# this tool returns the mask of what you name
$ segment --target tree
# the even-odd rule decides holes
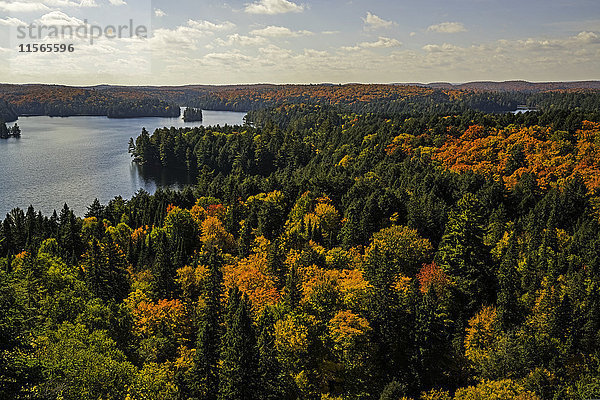
[[[170,248],[166,233],[162,230],[159,230],[155,244],[156,248],[156,253],[152,269],[154,280],[154,292],[157,298],[171,298],[174,294],[176,269],[173,265],[170,255]]]
[[[517,265],[519,260],[518,245],[516,234],[513,232],[509,238],[508,247],[500,265],[497,276],[499,289],[497,301],[498,320],[503,330],[508,330],[515,327],[522,319],[522,311],[518,299],[521,291],[520,284],[520,277],[517,271]]]
[[[185,389],[193,399],[217,400],[219,388],[219,380],[218,365],[220,353],[221,325],[221,308],[222,286],[223,279],[221,270],[223,261],[216,249],[210,249],[199,259],[208,267],[208,278],[203,281],[202,296],[205,306],[200,317],[199,327],[196,342],[196,350],[192,366],[182,379]]]
[[[92,217],[96,217],[101,222],[104,214],[104,208],[100,203],[98,199],[96,198],[91,205],[87,207],[87,212],[85,215],[86,218]]]
[[[219,400],[252,400],[260,398],[259,391],[258,358],[254,329],[250,315],[250,306],[247,297],[242,295],[239,289],[235,288],[230,291],[225,320],[225,330],[222,341],[221,362],[219,373]]]
[[[275,335],[274,326],[275,320],[274,309],[271,307],[265,307],[258,319],[258,329],[257,346],[259,359],[258,364],[258,368],[260,395],[260,399],[271,400],[278,400],[288,398],[291,384],[288,380],[284,372],[281,364],[277,358],[277,354],[275,346]]]
[[[456,209],[450,212],[448,222],[438,251],[437,258],[440,265],[456,283],[462,295],[461,302],[465,308],[461,313],[464,318],[479,308],[481,304],[490,303],[493,299],[493,283],[491,271],[491,261],[488,248],[484,243],[484,217],[479,200],[473,194],[466,194],[458,203]]]
[[[111,399],[124,398],[129,384],[135,373],[135,368],[116,347],[116,343],[103,331],[96,331],[90,332],[82,325],[76,325],[66,322],[53,331],[47,332],[36,338],[36,355],[47,379],[35,389],[37,395],[43,398],[62,398],[66,400],[93,399],[102,398]]]

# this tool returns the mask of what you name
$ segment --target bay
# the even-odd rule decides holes
[[[29,205],[49,216],[54,210],[60,211],[65,203],[79,216],[83,216],[96,197],[104,204],[116,196],[130,198],[141,188],[153,194],[159,186],[180,189],[186,184],[193,183],[193,178],[184,173],[170,173],[153,171],[133,164],[128,153],[128,142],[130,137],[137,137],[144,126],[151,134],[157,127],[185,127],[217,125],[243,125],[244,112],[204,111],[204,122],[185,123],[181,118],[147,118],[111,119],[104,117],[87,117],[83,116],[62,118],[41,116],[20,117],[18,121],[23,137],[0,140],[0,220],[16,206],[25,210]]]

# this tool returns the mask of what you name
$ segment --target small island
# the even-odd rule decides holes
[[[196,108],[187,107],[184,112],[183,114],[183,118],[185,122],[199,122],[203,121],[203,116],[202,109]]]
[[[0,120],[0,139],[7,139],[11,137],[19,138],[21,135],[21,131],[18,125],[15,123],[13,127],[10,128],[6,126],[6,123],[2,120]]]

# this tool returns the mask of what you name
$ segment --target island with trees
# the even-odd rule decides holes
[[[6,123],[0,119],[0,139],[7,139],[11,137],[18,138],[22,137],[21,136],[21,131],[20,127],[16,123],[11,127],[7,127]]]
[[[186,107],[183,114],[183,118],[184,122],[202,122],[203,120],[203,114],[202,109],[194,108],[190,107]]]

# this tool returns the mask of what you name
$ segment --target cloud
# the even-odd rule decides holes
[[[38,19],[35,20],[35,24],[41,26],[76,26],[85,25],[84,21],[74,17],[72,17],[60,11],[52,11],[52,12],[45,14]]]
[[[177,27],[173,29],[162,28],[154,29],[152,38],[150,40],[150,44],[155,51],[162,51],[181,54],[191,51],[197,50],[197,45],[200,40],[206,39],[208,35],[212,35],[216,32],[224,31],[233,29],[236,25],[228,21],[221,23],[216,23],[204,20],[198,21],[189,19],[186,25]]]
[[[205,20],[199,21],[191,20],[191,19],[187,22],[189,27],[201,31],[210,31],[208,32],[225,31],[230,30],[236,27],[234,23],[227,21],[220,23],[215,23]]]
[[[246,5],[245,12],[252,14],[266,14],[270,15],[287,13],[292,12],[302,12],[304,9],[304,5],[299,5],[290,1],[286,0],[260,0]]]
[[[583,31],[574,37],[575,40],[585,43],[600,43],[600,38],[596,33],[592,32]]]
[[[430,44],[423,46],[423,50],[424,50],[429,53],[450,52],[459,50],[462,49],[454,45],[446,43],[445,43],[441,45],[434,44]]]
[[[92,7],[96,7],[99,5],[93,0],[83,0],[79,1],[69,0],[41,0],[41,2],[50,7],[68,7],[79,8]]]
[[[366,18],[362,18],[365,25],[365,30],[373,30],[389,28],[397,25],[397,23],[390,21],[385,20],[374,14],[367,12]]]
[[[159,18],[162,17],[166,16],[166,14],[163,10],[156,8],[154,11],[154,15]]]
[[[432,25],[427,28],[427,31],[441,33],[458,33],[467,31],[463,23],[457,22],[444,22],[436,25]]]
[[[267,42],[267,41],[264,37],[250,36],[241,35],[236,33],[228,36],[226,40],[220,38],[215,40],[215,44],[219,46],[232,46],[236,45],[243,46],[248,46],[261,45]]]
[[[355,46],[342,47],[343,50],[350,51],[355,51],[363,49],[374,48],[387,48],[398,47],[402,46],[402,43],[396,39],[384,37],[379,37],[377,41],[373,42],[364,42],[360,43]]]
[[[120,6],[128,4],[123,0],[109,0],[110,4],[117,6]]]
[[[27,25],[25,22],[17,18],[10,17],[6,17],[8,18],[0,19],[0,25],[9,26],[18,26]]]
[[[33,12],[48,11],[51,9],[44,4],[40,2],[12,2],[0,1],[0,10],[15,13],[24,13]]]
[[[277,38],[275,37],[294,37],[312,35],[313,33],[309,31],[304,30],[300,31],[293,31],[288,28],[279,26],[268,26],[264,28],[252,30],[249,34],[256,36]]]

